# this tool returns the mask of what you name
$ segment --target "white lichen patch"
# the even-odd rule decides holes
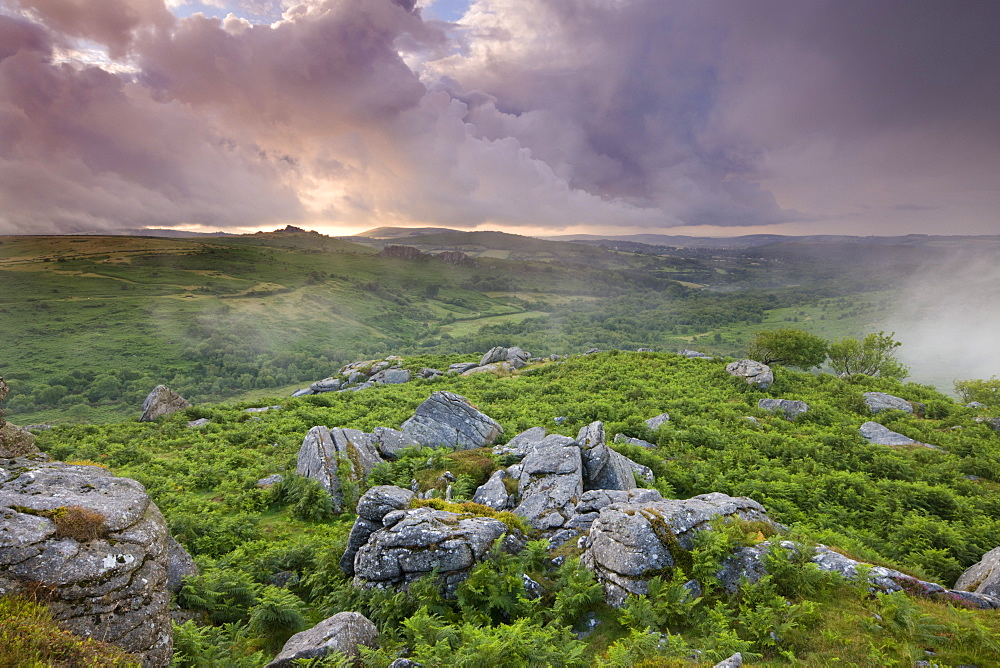
[[[130,554],[108,554],[103,559],[103,568],[108,569],[113,568],[119,565],[127,565],[132,563],[135,561],[135,557]]]

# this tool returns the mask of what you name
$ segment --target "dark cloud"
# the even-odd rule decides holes
[[[929,232],[946,220],[949,231],[990,232],[1000,200],[994,177],[1000,170],[1000,77],[1000,43],[991,33],[1000,18],[1000,4],[973,0],[965,3],[807,0],[665,2],[654,0],[476,0],[458,25],[426,20],[414,0],[242,0],[211,4],[281,19],[261,26],[239,18],[173,17],[161,0],[0,0],[0,228],[196,223],[257,226],[279,219],[352,225],[423,223],[538,227],[593,226],[666,227],[680,225],[754,226],[793,223],[824,231]],[[61,62],[72,47],[103,44],[127,73]]]
[[[66,64],[55,64],[35,26],[0,15],[0,33],[25,46],[0,60],[0,229],[10,232],[48,232],[200,222],[222,225],[239,225],[247,219],[271,220],[298,213],[299,205],[292,192],[281,185],[282,172],[269,161],[231,141],[180,104],[166,104],[152,100],[144,88],[96,67],[77,68]]]

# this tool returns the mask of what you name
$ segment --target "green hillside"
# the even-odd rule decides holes
[[[0,237],[0,373],[16,388],[7,413],[22,424],[108,421],[134,415],[146,394],[157,384],[167,384],[194,401],[215,401],[301,387],[356,359],[395,353],[469,353],[500,345],[520,345],[538,356],[579,350],[651,348],[663,352],[693,347],[713,354],[742,355],[755,330],[794,326],[830,339],[872,332],[894,296],[890,285],[898,273],[876,280],[852,267],[784,259],[780,262],[696,249],[667,256],[654,256],[492,232],[453,233],[413,237],[406,240],[427,253],[413,260],[380,256],[375,248],[292,228],[274,232],[230,237],[157,238],[147,237]],[[454,264],[433,256],[436,250],[459,249],[475,257],[471,263]]]
[[[653,450],[615,444],[615,448],[653,470],[656,488],[669,499],[714,492],[755,498],[804,550],[817,541],[857,558],[948,585],[986,551],[1000,544],[1000,436],[975,419],[979,414],[924,386],[862,376],[848,380],[775,368],[775,384],[763,393],[724,372],[725,360],[688,359],[674,354],[612,352],[532,365],[510,376],[445,377],[359,391],[224,405],[201,404],[159,421],[59,427],[39,434],[39,447],[60,460],[90,460],[143,483],[166,516],[173,535],[195,555],[203,575],[188,582],[177,601],[202,615],[178,628],[176,646],[179,666],[213,665],[225,655],[234,667],[261,665],[291,633],[341,610],[359,610],[378,624],[382,649],[366,657],[366,665],[383,667],[402,652],[425,665],[474,665],[485,656],[527,656],[511,665],[709,665],[739,650],[750,665],[909,665],[930,655],[938,665],[997,665],[1000,661],[1000,611],[977,611],[904,592],[880,596],[794,560],[775,566],[774,576],[729,596],[712,585],[711,572],[723,554],[757,534],[726,531],[698,544],[690,558],[706,593],[695,601],[677,597],[677,587],[666,582],[661,593],[614,610],[597,601],[592,577],[573,560],[575,540],[558,551],[569,560],[555,568],[538,542],[516,557],[497,556],[479,567],[455,599],[444,600],[430,581],[403,592],[355,589],[337,566],[354,516],[332,516],[300,487],[257,488],[256,480],[273,473],[291,474],[303,436],[310,427],[397,428],[433,390],[461,393],[504,427],[503,441],[535,425],[570,437],[591,420],[602,420],[609,436],[619,432],[655,443]],[[368,482],[408,484],[414,477],[429,489],[446,468],[458,475],[454,494],[466,498],[502,462],[488,451],[424,450],[408,453]],[[870,419],[937,448],[874,446],[858,435],[858,426]],[[861,400],[864,391],[885,391],[925,405],[923,417],[890,410],[872,417]],[[804,399],[811,409],[791,422],[756,407],[760,397]],[[479,355],[405,358],[407,368],[440,367]],[[526,599],[520,574],[528,574],[544,588],[540,600]],[[262,627],[258,620],[276,610],[287,611],[285,626]],[[667,410],[672,419],[655,432],[642,421]],[[588,616],[601,622],[584,638],[572,633]],[[245,407],[281,405],[265,413],[248,414]],[[186,422],[208,417],[206,427],[189,428]]]

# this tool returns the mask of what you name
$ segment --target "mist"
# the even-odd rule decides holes
[[[984,248],[981,252],[950,256],[945,262],[916,271],[909,284],[899,291],[898,301],[884,321],[885,331],[895,331],[895,339],[903,344],[898,350],[898,357],[911,368],[911,381],[934,385],[944,392],[953,393],[953,381],[958,379],[985,378],[1000,374],[1000,287],[1000,265],[996,264],[995,255]]]

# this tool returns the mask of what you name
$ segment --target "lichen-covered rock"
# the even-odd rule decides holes
[[[143,413],[140,418],[140,422],[153,421],[159,417],[171,414],[189,407],[190,405],[183,397],[164,385],[158,385],[152,390],[143,403]]]
[[[431,447],[446,446],[464,450],[491,446],[503,432],[502,427],[494,420],[476,409],[465,397],[449,392],[439,391],[434,393],[416,409],[415,415],[402,424],[402,432],[422,445]]]
[[[35,436],[25,429],[6,422],[0,416],[0,458],[10,458],[39,453],[38,449],[35,445]]]
[[[298,453],[296,474],[318,480],[331,495],[336,512],[341,512],[343,503],[339,467],[343,464],[347,468],[351,480],[363,480],[377,464],[384,462],[380,454],[376,436],[355,429],[341,428],[330,429],[322,425],[311,428],[305,437]],[[392,439],[387,435],[387,441]]]
[[[379,384],[403,384],[409,382],[411,378],[411,372],[406,369],[385,369],[374,374],[369,381]]]
[[[144,666],[165,666],[170,662],[172,642],[167,579],[169,561],[166,523],[160,511],[150,500],[142,485],[132,479],[118,478],[99,467],[50,462],[39,456],[0,460],[0,595],[16,594],[28,586],[46,592],[46,604],[63,627],[80,636],[103,640],[142,656]]]
[[[478,366],[483,366],[507,360],[508,352],[507,348],[499,346],[496,346],[485,353],[480,360]]]
[[[809,406],[806,402],[798,400],[776,399],[769,398],[758,400],[758,408],[769,411],[781,410],[787,420],[793,420],[800,415],[808,412]]]
[[[678,354],[691,359],[699,358],[706,359],[712,359],[709,355],[701,352],[687,349],[682,349],[678,351]]]
[[[511,348],[507,349],[506,360],[514,369],[519,369],[525,366],[531,358],[531,354],[516,346]]]
[[[172,536],[167,537],[168,556],[167,587],[171,593],[176,594],[181,590],[183,578],[199,575],[199,570],[194,560],[184,547],[177,542]]]
[[[719,493],[711,493],[684,500],[646,500],[612,504],[601,508],[584,543],[583,564],[594,571],[596,577],[603,585],[607,602],[611,605],[621,606],[629,593],[646,594],[650,578],[690,558],[688,551],[692,548],[694,534],[709,527],[709,521],[716,517],[732,517],[750,521],[760,521],[775,526],[759,503],[745,497],[732,497]]]
[[[340,513],[343,508],[343,496],[341,490],[341,483],[337,470],[338,463],[337,452],[329,429],[325,426],[319,425],[311,428],[305,437],[298,453],[296,473],[301,476],[317,480],[331,495],[335,511]]]
[[[354,559],[355,583],[364,586],[389,586],[396,587],[408,584],[436,570],[447,593],[453,593],[458,584],[465,579],[474,565],[486,557],[495,541],[511,531],[503,522],[488,517],[464,515],[428,507],[388,512],[383,519],[383,527],[371,534],[368,540],[357,552]]]
[[[669,414],[665,412],[644,421],[646,425],[649,429],[655,430],[670,420]]]
[[[334,651],[342,653],[350,659],[358,659],[360,655],[360,647],[364,646],[374,649],[378,647],[378,631],[375,625],[360,613],[354,612],[340,612],[309,629],[293,635],[285,644],[281,652],[265,668],[290,668],[299,660],[307,661],[321,658]]]
[[[383,518],[391,511],[407,509],[416,495],[413,491],[395,486],[382,485],[370,488],[359,500],[356,509],[357,517],[349,535],[347,547],[339,562],[342,570],[348,575],[354,575],[354,559],[357,552],[368,540],[373,533],[383,527]]]
[[[546,532],[561,528],[574,515],[576,505],[583,493],[583,463],[578,443],[567,437],[554,434],[546,437],[520,464],[518,495],[520,502],[513,512],[526,518],[535,529]]]
[[[460,374],[468,370],[479,366],[478,362],[464,362],[452,364],[448,367],[446,374],[450,375],[453,374]]]
[[[481,504],[497,510],[508,510],[512,505],[510,496],[503,481],[507,478],[507,470],[501,469],[494,472],[488,480],[481,486],[477,489],[472,499],[473,502]]]
[[[743,664],[743,658],[741,653],[738,652],[712,666],[714,668],[742,668]]]
[[[376,427],[373,432],[374,442],[379,453],[386,459],[395,459],[400,451],[408,447],[419,447],[419,443],[402,432],[394,429],[382,427]]]
[[[1000,598],[1000,546],[986,553],[980,561],[965,571],[955,582],[954,589],[958,590],[978,593]]]
[[[342,388],[343,380],[335,377],[328,377],[311,384],[308,389],[315,393],[333,392]]]
[[[913,414],[913,407],[909,401],[896,396],[880,392],[866,392],[863,396],[864,402],[874,414],[887,410],[898,410]]]
[[[734,376],[741,377],[750,385],[758,389],[765,390],[769,388],[774,382],[773,373],[768,365],[749,359],[744,359],[730,363],[726,367],[726,371]]]
[[[639,447],[646,449],[654,449],[658,446],[654,444],[644,440],[628,436],[624,434],[619,433],[614,436],[614,442]]]
[[[584,489],[607,489],[628,490],[637,487],[632,467],[635,463],[606,445],[603,424],[598,420],[579,430],[576,442],[580,446],[584,469]]]
[[[859,429],[860,434],[874,444],[891,446],[912,445],[918,445],[936,449],[936,447],[931,445],[919,442],[906,436],[893,431],[878,423],[870,421],[864,423]]]
[[[510,456],[518,459],[522,459],[538,446],[546,437],[546,429],[543,427],[535,427],[527,430],[516,435],[507,444],[495,446],[493,449],[494,454],[504,456]]]
[[[490,373],[496,375],[501,375],[506,374],[514,370],[514,368],[507,360],[493,363],[472,368],[461,373],[462,376],[468,376],[486,373]]]

